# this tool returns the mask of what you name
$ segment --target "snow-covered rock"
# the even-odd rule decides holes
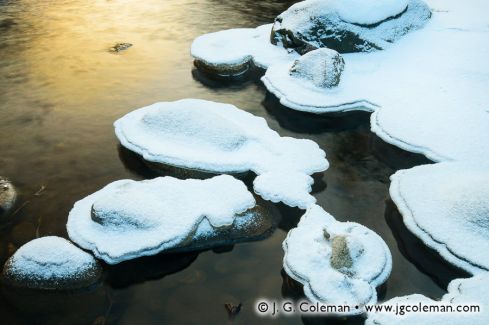
[[[0,217],[6,216],[15,204],[17,196],[17,193],[15,188],[10,181],[0,176]]]
[[[352,110],[372,111],[371,128],[384,141],[409,151],[422,154],[434,161],[474,159],[489,160],[489,116],[488,111],[489,94],[487,87],[489,76],[489,44],[486,40],[489,32],[489,17],[485,14],[488,2],[481,0],[471,0],[464,2],[453,0],[427,0],[428,5],[433,9],[433,16],[423,29],[405,36],[385,50],[368,53],[343,54],[345,65],[340,84],[336,88],[319,91],[298,86],[298,80],[288,76],[291,62],[272,65],[262,79],[268,90],[278,97],[283,105],[296,110],[319,114]]]
[[[316,200],[310,195],[312,180],[309,175],[326,170],[328,166],[324,151],[313,141],[280,136],[268,127],[266,121],[232,105],[194,99],[185,99],[180,101],[158,103],[133,111],[115,122],[115,132],[123,146],[140,155],[149,162],[214,173],[240,173],[251,171],[257,174],[255,189],[266,199],[273,197],[275,201],[281,201],[290,205],[306,208]],[[278,183],[286,183],[287,187],[278,188]]]
[[[477,273],[489,270],[489,162],[445,162],[432,165],[418,166],[408,170],[402,170],[391,176],[390,195],[403,217],[404,222],[407,228],[428,246],[438,251],[441,256],[449,262],[471,273]]]
[[[294,52],[275,45],[270,43],[270,32],[273,25],[269,24],[260,26],[256,28],[241,28],[225,30],[207,34],[200,36],[193,41],[191,48],[191,54],[195,60],[195,64],[198,68],[211,73],[224,76],[230,76],[239,75],[245,72],[250,68],[250,64],[265,69],[273,63],[292,60],[299,55]]]
[[[3,269],[2,278],[3,283],[13,287],[23,287],[33,289],[56,290],[64,290],[79,289],[88,287],[94,284],[100,279],[102,272],[101,267],[95,259],[90,255],[63,238],[52,236],[38,238],[31,241],[22,246],[7,261]]]
[[[222,175],[206,180],[198,180],[192,179],[182,180],[171,177],[163,177],[143,181],[121,180],[112,183],[76,203],[69,214],[67,225],[69,237],[76,243],[110,264],[114,264],[139,257],[153,255],[165,251],[175,251],[196,250],[260,238],[266,235],[274,226],[272,218],[264,208],[257,205],[253,196],[247,189],[244,183],[228,175]]]
[[[314,87],[321,88],[331,88],[336,86],[339,84],[344,67],[344,61],[341,55],[337,52],[333,50],[325,48],[315,50],[308,53],[297,59],[292,65],[289,71],[289,75],[293,78],[296,78],[311,83]]]
[[[448,287],[448,293],[444,295],[439,302],[419,294],[414,294],[407,296],[397,297],[385,302],[384,305],[389,305],[393,306],[393,312],[376,313],[372,312],[368,313],[368,317],[365,323],[367,325],[389,325],[393,324],[404,325],[454,325],[477,324],[486,324],[489,317],[489,297],[487,293],[489,289],[489,273],[485,273],[466,279],[456,279],[451,282]],[[480,306],[480,312],[441,312],[442,308],[454,310],[458,306],[476,304]],[[420,305],[433,308],[433,312],[406,312],[408,306],[410,309],[419,308]],[[402,315],[395,315],[396,306],[404,309]],[[437,307],[440,312],[434,312]]]
[[[336,50],[341,53],[358,52],[367,52],[386,48],[390,45],[409,32],[423,27],[431,16],[431,12],[427,5],[421,0],[307,0],[295,4],[277,17],[273,25],[271,39],[272,43],[294,49],[302,54],[314,49],[325,47]]]
[[[409,0],[339,0],[334,4],[336,12],[341,20],[354,24],[361,25],[373,25],[403,13],[407,8]]]
[[[392,260],[390,252],[384,241],[374,232],[359,224],[351,222],[338,222],[321,208],[316,205],[309,209],[301,219],[297,227],[291,230],[283,243],[285,254],[283,265],[286,272],[289,276],[303,285],[306,297],[313,302],[318,302],[329,304],[350,306],[350,314],[361,314],[363,305],[377,303],[376,287],[384,283],[390,274],[392,266]]]

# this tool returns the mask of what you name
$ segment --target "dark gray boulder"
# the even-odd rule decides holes
[[[292,48],[301,54],[323,47],[333,49],[341,53],[360,52],[366,52],[383,49],[409,32],[423,27],[431,16],[431,12],[428,6],[421,0],[406,0],[406,8],[398,7],[399,11],[385,11],[385,15],[368,12],[368,3],[362,3],[362,8],[371,19],[359,19],[360,15],[354,13],[357,8],[352,5],[350,13],[345,7],[339,8],[339,1],[307,0],[292,6],[276,18],[271,33],[271,42],[276,45],[280,44],[286,48]],[[371,6],[375,6],[377,2],[373,1]],[[380,9],[372,7],[372,11]]]

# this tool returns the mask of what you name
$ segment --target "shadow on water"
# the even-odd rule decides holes
[[[279,212],[282,217],[280,222],[277,227],[287,232],[293,228],[295,228],[300,220],[300,218],[304,215],[305,211],[296,207],[291,207],[286,205],[282,203],[275,204]]]
[[[337,132],[355,129],[361,125],[368,124],[370,117],[370,113],[362,111],[345,112],[341,113],[317,114],[297,111],[286,107],[282,105],[276,96],[267,91],[265,98],[262,103],[268,113],[274,117],[283,128],[300,133],[315,134],[329,132]]]
[[[392,168],[397,170],[402,169],[406,169],[411,168],[415,166],[434,163],[433,161],[427,158],[423,155],[406,151],[384,141],[376,135],[372,133],[371,142],[371,150],[375,156],[379,160],[388,166]]]
[[[149,168],[143,159],[137,154],[129,150],[122,146],[123,145],[118,144],[117,149],[119,158],[123,164],[126,169],[127,170],[139,178],[148,179],[156,178],[157,177],[162,175],[155,171]]]
[[[193,178],[196,179],[207,179],[221,174],[197,170],[182,168],[174,166],[152,163],[145,160],[139,155],[129,150],[121,145],[118,145],[118,151],[119,157],[126,169],[137,176],[145,179],[149,179],[161,176],[169,176],[181,179]],[[255,172],[248,171],[248,172],[229,174],[243,181],[251,192],[253,192],[253,182],[256,177]],[[324,179],[324,172],[313,174],[314,183],[312,186],[312,194],[324,191],[326,189],[327,185]]]
[[[125,261],[115,265],[106,265],[107,277],[106,281],[112,288],[117,289],[125,288],[135,284],[143,283],[148,281],[161,279],[166,276],[183,270],[192,264],[197,258],[200,252],[194,252],[190,253],[161,254],[157,255],[141,257],[133,260]]]
[[[244,73],[237,76],[221,76],[204,71],[200,69],[194,67],[191,72],[192,74],[192,78],[206,87],[212,89],[223,89],[234,90],[238,91],[246,88],[251,85],[260,83],[260,78],[263,74],[263,71],[252,68],[249,69]]]
[[[154,163],[147,161],[137,154],[120,145],[118,145],[119,158],[127,170],[139,177],[146,178],[153,178],[161,176],[169,176],[181,179],[186,179],[190,178],[199,179],[207,179],[221,174],[204,171],[189,169],[164,164]],[[249,189],[252,189],[252,182],[257,175],[250,171],[251,172],[233,173],[229,174],[243,181]]]
[[[2,317],[3,324],[99,324],[104,324],[104,321],[110,312],[112,302],[110,289],[102,285],[99,285],[90,289],[71,292],[56,291],[52,292],[2,287],[1,307],[10,306],[8,310],[0,309]]]
[[[402,216],[391,199],[388,199],[386,203],[385,218],[388,225],[391,229],[398,246],[401,253],[423,273],[427,274],[431,279],[441,287],[445,289],[450,281],[457,278],[466,278],[472,276],[466,272],[452,265],[447,262],[434,250],[428,247],[417,237],[408,230],[402,220]]]

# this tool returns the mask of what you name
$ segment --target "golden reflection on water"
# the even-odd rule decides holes
[[[174,18],[190,15],[189,8],[176,1],[161,1],[153,0],[145,1],[128,0],[124,1],[50,1],[49,4],[43,3],[27,8],[32,12],[24,12],[22,19],[28,20],[28,24],[37,29],[26,50],[21,52],[22,58],[26,63],[31,82],[42,89],[43,94],[48,98],[61,98],[65,101],[86,102],[98,101],[106,96],[111,97],[115,94],[138,90],[150,83],[160,84],[159,80],[171,76],[172,67],[178,64],[181,56],[186,56],[191,63],[187,44],[192,39],[187,20]],[[128,42],[135,45],[122,53],[109,53],[108,49],[118,42]]]

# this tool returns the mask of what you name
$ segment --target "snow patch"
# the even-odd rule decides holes
[[[336,0],[335,2],[336,11],[342,20],[354,24],[369,25],[377,23],[400,14],[406,9],[409,2],[408,0]]]
[[[401,316],[397,316],[393,313],[369,313],[365,325],[388,325],[392,324],[407,325],[415,324],[420,325],[452,325],[475,324],[485,324],[489,318],[489,296],[486,294],[489,289],[489,274],[485,273],[466,279],[456,279],[451,282],[448,287],[448,293],[444,295],[440,301],[436,301],[422,295],[418,294],[394,298],[383,303],[386,305],[411,306],[419,306],[420,303],[427,306],[432,305],[444,306],[448,304],[452,304],[454,309],[456,305],[469,304],[475,304],[480,305],[480,312],[472,313],[466,313],[442,312],[434,314],[433,313],[411,312]]]
[[[326,170],[328,166],[324,151],[313,141],[280,136],[268,127],[266,121],[232,105],[194,99],[185,99],[180,101],[158,103],[133,111],[115,122],[115,132],[123,146],[140,155],[147,161],[214,173],[238,173],[252,171],[258,175],[273,172],[273,176],[262,177],[257,183],[265,198],[273,197],[294,206],[304,206],[313,202],[309,196],[310,187],[301,186],[305,181],[299,181],[302,192],[292,186],[281,188],[275,182],[286,182],[277,176],[279,172],[285,180],[292,174],[294,181],[289,181],[289,185],[297,185],[297,179],[308,179],[309,175]],[[280,191],[272,194],[271,189]]]
[[[194,59],[202,63],[207,67],[222,75],[230,75],[243,73],[249,68],[248,63],[253,62],[257,67],[265,69],[273,63],[292,60],[299,56],[295,52],[287,50],[282,47],[271,44],[269,40],[272,24],[260,26],[256,28],[242,28],[225,30],[207,34],[200,36],[194,40],[191,46],[191,54]]]
[[[441,256],[449,262],[471,273],[475,274],[489,270],[489,205],[489,164],[482,162],[445,162],[432,165],[425,165],[399,171],[391,177],[390,195],[402,214],[404,222],[409,230],[418,237],[428,246],[438,251]],[[470,246],[466,243],[470,237]]]

